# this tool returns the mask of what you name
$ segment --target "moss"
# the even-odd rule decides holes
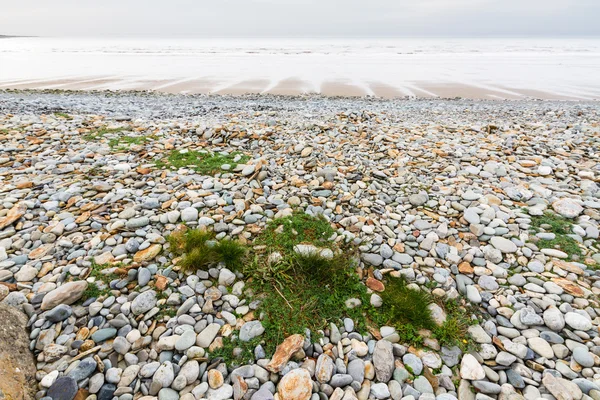
[[[177,169],[182,168],[190,168],[202,174],[213,174],[221,171],[221,165],[228,164],[234,169],[238,163],[245,163],[251,158],[239,152],[233,152],[229,154],[214,153],[198,151],[192,151],[182,152],[174,149],[166,158],[162,158],[155,160],[155,165],[161,169],[172,167]],[[238,162],[234,161],[237,155],[240,155]]]
[[[318,247],[334,248],[334,244],[328,240],[335,232],[327,220],[323,216],[316,217],[303,213],[294,213],[293,215],[271,221],[257,239],[257,243],[265,245],[274,250],[291,252],[296,244],[312,244]]]

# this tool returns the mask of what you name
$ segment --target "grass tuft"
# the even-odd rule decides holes
[[[406,278],[402,275],[397,278],[391,277],[386,284],[386,288],[381,294],[383,301],[384,311],[396,325],[404,325],[409,324],[417,330],[422,329],[433,329],[435,325],[428,307],[432,302],[430,294],[423,290],[417,290],[409,287]]]
[[[229,239],[225,239],[218,241],[214,241],[214,233],[199,229],[194,229],[183,232],[178,232],[174,233],[167,238],[172,252],[183,257],[178,264],[184,272],[192,273],[197,270],[203,270],[207,269],[212,265],[219,262],[223,262],[228,268],[237,269],[241,268],[247,251],[243,245],[235,241]]]
[[[467,329],[478,321],[469,317],[473,312],[469,307],[461,306],[457,300],[449,300],[442,305],[447,315],[445,323],[441,326],[436,326],[433,331],[434,337],[439,340],[440,345],[448,347],[458,346],[461,350],[466,351],[470,350],[474,346],[474,342]]]

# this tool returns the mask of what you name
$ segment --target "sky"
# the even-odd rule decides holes
[[[315,37],[389,37],[534,36],[600,36],[600,25],[596,22],[600,14],[600,0],[187,0],[0,0],[0,35],[62,36],[71,37]]]

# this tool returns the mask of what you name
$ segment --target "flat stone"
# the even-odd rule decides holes
[[[53,308],[60,304],[64,304],[68,305],[72,304],[81,298],[88,285],[86,281],[75,281],[73,282],[68,282],[51,291],[44,296],[41,305],[41,309],[45,311]]]

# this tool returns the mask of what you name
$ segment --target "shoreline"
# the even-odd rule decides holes
[[[355,98],[376,98],[386,100],[409,98],[426,99],[447,99],[460,98],[476,100],[548,100],[593,101],[600,100],[600,89],[593,92],[568,95],[546,91],[523,88],[514,88],[506,86],[480,86],[472,84],[429,82],[408,82],[401,87],[375,81],[363,84],[354,84],[342,81],[324,81],[317,90],[307,90],[308,83],[300,80],[291,78],[282,80],[274,85],[268,80],[247,80],[222,86],[216,81],[197,79],[180,79],[146,80],[128,82],[122,78],[86,77],[79,79],[48,79],[7,82],[0,81],[0,91],[37,91],[41,92],[52,91],[66,92],[109,93],[161,93],[177,95],[208,95],[243,96],[250,95],[313,96]]]

